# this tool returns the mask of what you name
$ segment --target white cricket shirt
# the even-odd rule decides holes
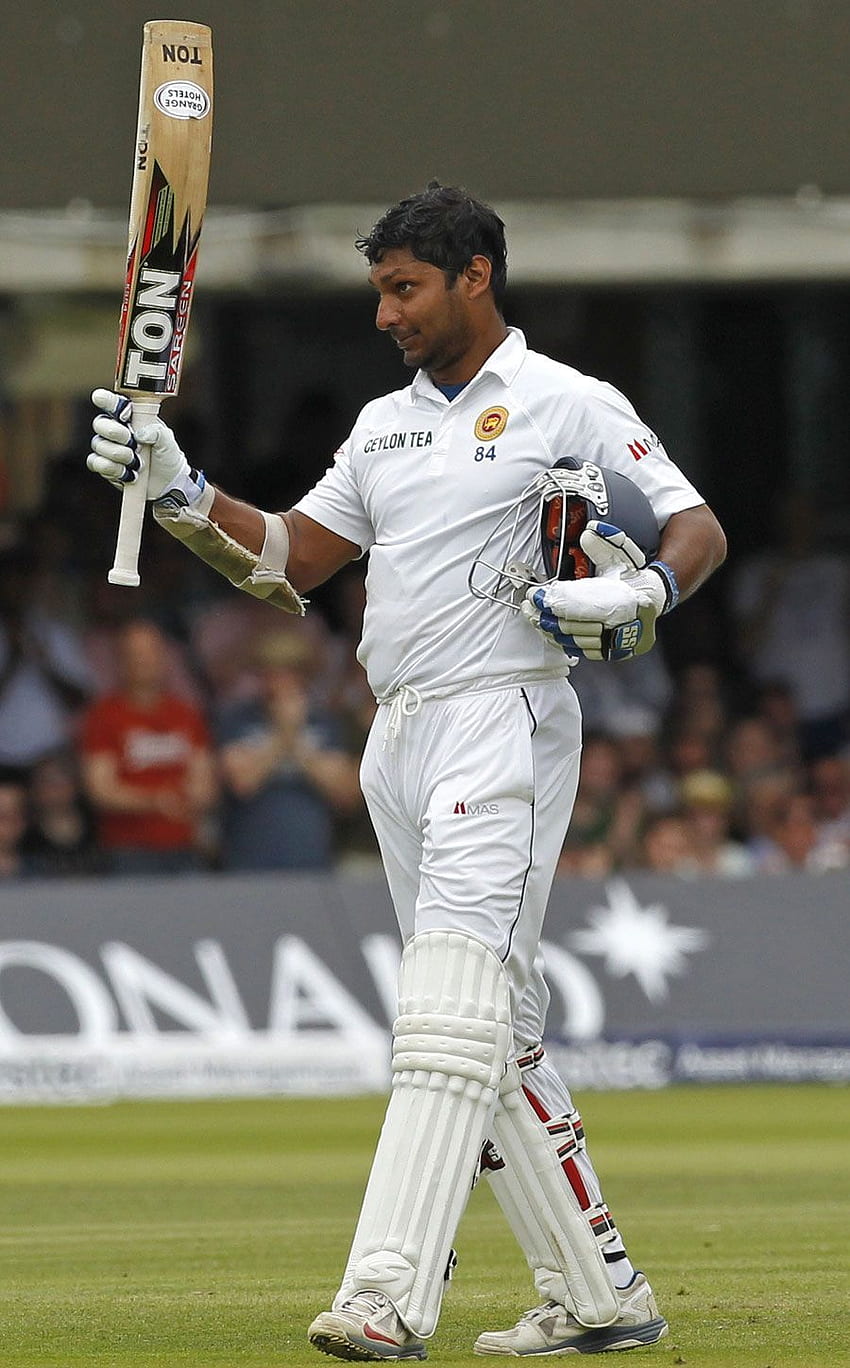
[[[568,674],[567,661],[518,612],[472,596],[468,586],[469,567],[488,536],[533,478],[563,456],[577,456],[620,471],[644,490],[662,527],[672,514],[704,502],[624,396],[611,386],[528,349],[521,331],[510,328],[508,336],[451,404],[421,370],[408,387],[367,403],[326,474],[294,508],[370,553],[363,632],[358,654],[376,698],[383,699],[404,685],[428,692]]]

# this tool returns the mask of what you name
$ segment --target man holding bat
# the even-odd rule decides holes
[[[390,209],[358,244],[378,298],[376,321],[415,373],[409,386],[367,404],[324,477],[285,514],[258,511],[208,484],[158,418],[133,437],[129,401],[99,389],[90,468],[120,487],[140,471],[138,443],[149,444],[149,495],[157,521],[241,588],[297,613],[305,610],[301,595],[368,550],[367,604],[359,653],[379,704],[360,772],[404,942],[394,1036],[392,1092],[340,1290],[308,1332],[316,1349],[351,1360],[422,1359],[437,1324],[445,1283],[454,1265],[453,1238],[474,1180],[485,1172],[532,1271],[541,1302],[511,1329],[481,1333],[473,1348],[482,1355],[593,1353],[655,1344],[667,1331],[645,1276],[634,1267],[603,1197],[572,1098],[540,1046],[548,998],[539,950],[545,909],[577,786],[581,740],[579,706],[567,676],[580,657],[625,659],[653,643],[655,619],[695,590],[725,558],[725,538],[713,514],[624,397],[611,387],[534,352],[502,316],[506,254],[503,224],[494,211],[464,191],[434,184]],[[497,593],[470,589],[484,547],[496,560]],[[542,517],[528,516],[524,495],[541,485]]]

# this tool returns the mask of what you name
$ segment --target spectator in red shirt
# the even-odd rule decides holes
[[[166,690],[167,642],[155,624],[135,619],[123,627],[118,640],[119,689],[91,706],[84,718],[81,742],[85,788],[97,816],[99,842],[109,858],[109,869],[118,874],[177,873],[203,868],[202,822],[217,800],[215,764],[205,719],[194,704]]]

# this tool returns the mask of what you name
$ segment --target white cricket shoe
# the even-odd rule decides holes
[[[375,1291],[357,1291],[336,1310],[321,1313],[309,1327],[308,1338],[311,1344],[321,1352],[351,1361],[388,1361],[426,1358],[426,1346],[405,1327],[391,1301],[382,1293]]]
[[[592,1354],[646,1346],[655,1343],[668,1333],[667,1323],[660,1315],[650,1286],[642,1273],[637,1273],[629,1287],[619,1292],[622,1312],[611,1326],[591,1328],[582,1325],[558,1303],[550,1301],[525,1313],[513,1328],[499,1332],[486,1332],[479,1336],[474,1345],[475,1354],[512,1356]]]

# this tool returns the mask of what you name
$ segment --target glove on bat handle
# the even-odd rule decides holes
[[[139,584],[138,559],[140,550],[150,466],[150,448],[139,443],[137,451],[141,463],[133,481],[126,483],[122,491],[122,500],[114,562],[108,574],[108,583],[137,588]],[[142,400],[138,401],[134,399],[132,417],[130,425],[135,434],[159,415],[160,401]]]

